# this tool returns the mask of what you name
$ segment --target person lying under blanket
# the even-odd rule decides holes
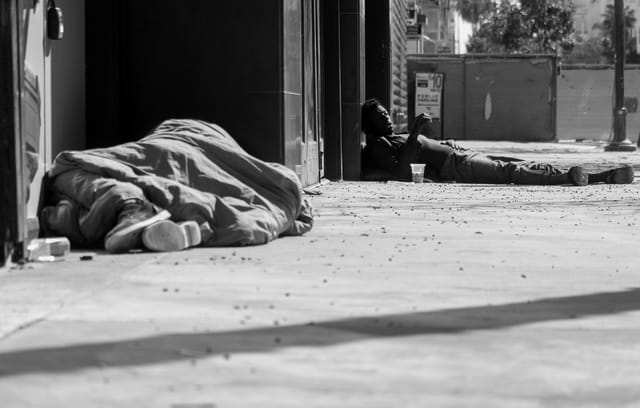
[[[375,99],[369,99],[361,107],[361,127],[366,136],[366,146],[363,151],[363,161],[373,168],[386,171],[396,178],[402,180],[411,180],[410,163],[425,163],[431,172],[427,177],[447,182],[451,181],[465,183],[498,184],[547,185],[571,184],[581,186],[593,183],[626,184],[632,183],[634,178],[634,169],[629,165],[597,173],[587,174],[582,166],[573,166],[566,172],[546,163],[533,163],[518,159],[484,155],[464,149],[452,140],[440,142],[424,136],[430,136],[432,120],[430,116],[424,113],[416,116],[410,135],[397,135],[393,133],[393,124],[387,110]]]
[[[164,121],[150,134],[139,141],[106,148],[63,152],[57,156],[45,180],[45,204],[39,214],[44,236],[67,236],[74,247],[89,248],[103,248],[114,254],[144,248],[154,251],[175,251],[199,245],[206,246],[250,245],[264,244],[283,235],[300,235],[312,229],[313,219],[310,206],[303,198],[300,182],[293,171],[278,163],[268,163],[250,155],[219,125],[189,119]]]

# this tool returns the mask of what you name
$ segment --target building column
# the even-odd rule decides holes
[[[342,106],[341,77],[341,61],[340,54],[341,42],[340,21],[341,17],[340,6],[340,0],[324,0],[321,2],[322,12],[323,36],[323,55],[322,68],[324,73],[323,80],[323,98],[324,102],[323,123],[325,131],[325,177],[334,180],[340,180],[344,178],[343,167]]]
[[[361,153],[362,137],[360,123],[360,106],[364,100],[365,80],[365,38],[364,34],[365,22],[365,11],[364,0],[340,0],[340,37],[341,83],[342,134],[343,173],[344,179],[359,179],[361,171]]]

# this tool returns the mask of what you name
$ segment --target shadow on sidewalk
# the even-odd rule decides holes
[[[289,347],[319,347],[374,338],[385,338],[418,335],[451,334],[477,330],[489,330],[547,321],[562,320],[640,310],[640,287],[624,291],[544,299],[529,302],[386,315],[372,317],[352,318],[301,325],[281,326],[224,332],[182,333],[166,334],[143,338],[63,347],[44,348],[4,353],[0,353],[0,377],[39,373],[62,373],[85,369],[143,365],[202,358],[237,353],[254,353]]]

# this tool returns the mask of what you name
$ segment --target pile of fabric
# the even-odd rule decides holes
[[[104,237],[121,222],[123,209],[129,203],[142,200],[150,203],[158,210],[166,210],[173,222],[194,221],[203,228],[202,246],[248,245],[263,244],[283,235],[299,235],[311,230],[313,221],[310,207],[304,199],[300,183],[295,173],[283,165],[265,162],[249,154],[220,126],[196,120],[169,120],[164,122],[149,135],[138,141],[107,148],[79,151],[66,151],[58,155],[48,175],[46,196],[47,204],[41,214],[42,227],[47,233],[68,236],[74,245],[85,247],[104,247]]]

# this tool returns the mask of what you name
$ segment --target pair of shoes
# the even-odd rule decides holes
[[[126,252],[133,249],[138,249],[142,247],[142,234],[145,228],[157,222],[169,219],[171,215],[168,211],[164,210],[158,211],[150,202],[136,202],[125,205],[118,217],[118,223],[113,229],[109,231],[105,237],[105,249],[111,253],[119,253]]]
[[[202,236],[200,227],[196,221],[188,221],[177,223],[170,220],[171,214],[165,210],[158,211],[150,202],[136,202],[125,205],[119,216],[119,223],[105,236],[105,249],[111,253],[120,253],[129,251],[133,249],[140,249],[144,247],[149,250],[162,252],[171,251],[179,251],[202,243]]]
[[[627,165],[619,168],[613,169],[607,172],[608,173],[605,179],[605,183],[610,184],[629,184],[633,183],[635,172],[632,166]]]
[[[589,176],[582,167],[578,166],[574,166],[569,169],[568,174],[570,180],[573,185],[578,186],[584,186],[588,185],[589,181]]]
[[[202,241],[202,236],[200,227],[196,221],[188,221],[177,223],[170,220],[163,220],[150,225],[143,230],[142,237],[142,243],[148,250],[161,252],[176,251],[183,250],[187,248],[199,245]]]

